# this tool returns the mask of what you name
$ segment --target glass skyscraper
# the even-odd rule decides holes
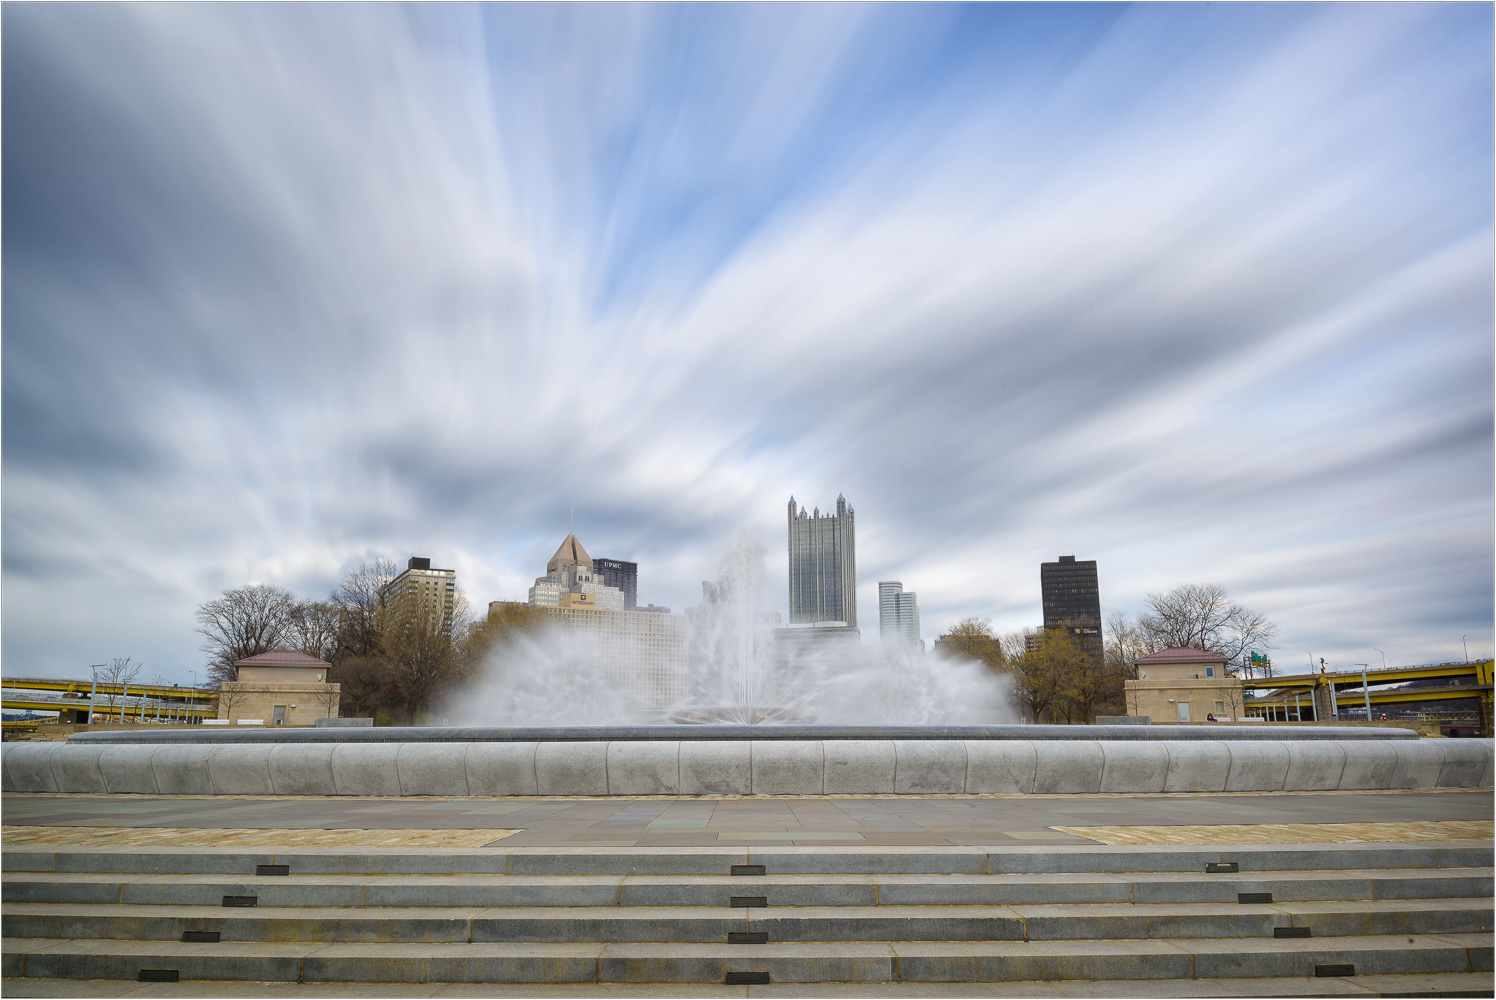
[[[836,514],[823,516],[818,509],[810,510],[799,508],[794,498],[790,498],[788,505],[789,599],[790,625],[838,621],[857,627],[854,512],[840,494],[836,502]]]

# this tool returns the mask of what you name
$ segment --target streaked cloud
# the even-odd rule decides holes
[[[9,5],[4,12],[4,652],[7,673],[72,674],[105,656],[131,654],[175,677],[197,662],[190,610],[222,588],[263,581],[318,595],[361,558],[419,553],[455,568],[474,602],[521,597],[577,508],[577,530],[593,553],[640,561],[643,600],[684,607],[742,524],[754,528],[781,576],[784,501],[829,505],[840,491],[858,508],[861,608],[873,614],[877,579],[898,578],[919,593],[927,637],[965,614],[1017,628],[1039,619],[1037,562],[1067,551],[1099,560],[1105,609],[1136,611],[1147,592],[1208,579],[1280,622],[1285,663],[1304,650],[1354,663],[1374,645],[1406,663],[1492,649],[1492,11],[1482,6],[506,7]]]

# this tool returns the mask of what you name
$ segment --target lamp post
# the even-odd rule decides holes
[[[1367,664],[1353,664],[1362,666],[1363,682],[1363,695],[1367,718],[1368,723],[1371,721],[1371,708],[1369,698],[1369,689],[1367,679]]]
[[[1382,660],[1382,667],[1385,671],[1386,667],[1385,653],[1378,649],[1375,648],[1373,649],[1381,654]]]
[[[90,697],[90,704],[87,723],[92,725],[95,705],[97,682],[97,671],[106,665],[91,665],[92,679]]]
[[[196,671],[190,669],[189,673],[192,679],[192,684],[191,693],[189,697],[187,722],[189,725],[194,723],[195,719],[196,681]]]
[[[1469,663],[1467,635],[1462,635],[1462,645],[1464,649],[1464,662]]]

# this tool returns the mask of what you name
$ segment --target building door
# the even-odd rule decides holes
[[[278,705],[273,707],[273,720],[272,724],[277,726],[284,725],[286,716],[286,705]]]
[[[1181,701],[1177,703],[1177,721],[1182,722],[1191,722],[1190,703],[1186,701]]]

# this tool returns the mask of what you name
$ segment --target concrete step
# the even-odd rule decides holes
[[[1352,966],[1360,976],[1490,972],[1493,949],[1489,933],[1344,937],[1333,940],[1237,938],[1180,941],[870,942],[760,945],[620,943],[315,943],[243,942],[191,944],[145,941],[6,939],[3,944],[5,977],[133,979],[144,969],[177,971],[181,978],[275,982],[349,982],[724,983],[728,973],[767,973],[770,983],[989,982],[1073,980],[1214,979],[1310,976],[1318,965]]]
[[[1052,847],[1006,847],[999,851],[968,847],[932,848],[879,847],[875,848],[483,848],[309,848],[253,851],[238,848],[82,847],[7,844],[0,859],[4,871],[237,874],[249,876],[260,864],[286,864],[296,874],[729,875],[732,865],[761,864],[769,875],[818,874],[985,874],[1171,872],[1204,874],[1206,863],[1237,863],[1241,871],[1433,869],[1490,866],[1491,845],[1479,842],[1424,842],[1403,844],[1259,845],[1074,846],[1060,851]]]
[[[372,986],[344,983],[254,983],[254,996],[338,1000],[349,996],[374,995],[383,997],[598,998],[737,998],[958,998],[1154,998],[1391,997],[1490,997],[1493,993],[1492,973],[1436,973],[1403,975],[1360,975],[1352,977],[1261,977],[1249,979],[1115,980],[984,983],[787,983],[765,985],[572,983],[390,984]],[[173,986],[145,985],[133,980],[93,980],[85,985],[89,997],[174,996],[241,998],[246,996],[244,983],[185,980]],[[65,979],[4,979],[3,992],[7,997],[74,998],[85,984]]]
[[[1492,900],[1484,899],[1313,902],[1300,904],[1071,904],[1016,906],[912,906],[731,908],[711,907],[252,907],[30,903],[3,906],[3,935],[8,938],[180,940],[184,931],[217,931],[223,941],[339,942],[726,942],[729,932],[764,932],[770,942],[863,941],[1175,939],[1272,936],[1278,927],[1308,928],[1315,938],[1350,935],[1490,932],[1493,928]]]
[[[1030,905],[1068,903],[1236,903],[1240,893],[1272,892],[1274,901],[1377,899],[1490,898],[1494,892],[1491,868],[1315,871],[1283,871],[1252,876],[1173,873],[986,875],[814,875],[753,877],[661,876],[403,875],[379,876],[294,875],[229,879],[222,876],[173,874],[134,876],[100,873],[11,872],[3,882],[4,903],[120,903],[154,905],[219,905],[225,895],[255,895],[260,906],[729,906],[733,897],[763,897],[768,906],[974,905]]]

